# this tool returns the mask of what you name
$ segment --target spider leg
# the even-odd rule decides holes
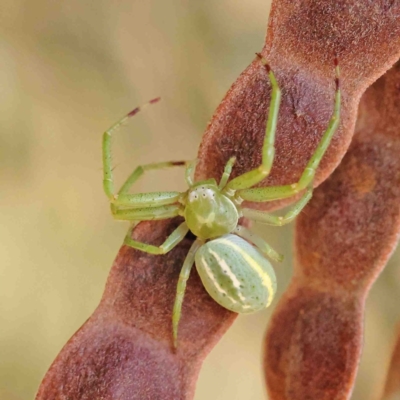
[[[172,161],[168,162],[154,163],[136,167],[134,171],[128,178],[117,194],[112,195],[110,198],[112,211],[116,207],[125,206],[131,208],[138,208],[173,204],[179,202],[182,195],[182,193],[174,191],[168,192],[156,192],[133,194],[129,194],[127,193],[132,185],[143,175],[145,171],[177,166],[186,166],[186,170],[190,170],[192,162],[186,161]],[[187,180],[188,183],[188,177],[186,176]]]
[[[263,253],[272,259],[279,262],[283,262],[283,255],[278,253],[267,243],[261,237],[242,226],[238,225],[235,229],[233,233],[239,236],[252,243]]]
[[[171,218],[180,215],[181,209],[180,205],[173,204],[171,205],[166,205],[154,207],[148,207],[133,209],[126,208],[126,209],[113,208],[112,211],[114,218],[120,220],[137,221],[154,220],[158,220]]]
[[[322,137],[318,145],[316,150],[309,161],[298,182],[290,185],[286,185],[260,188],[248,188],[237,193],[239,197],[244,200],[258,202],[264,202],[291,197],[292,196],[303,190],[312,183],[318,166],[329,145],[332,138],[339,125],[340,112],[341,96],[339,84],[339,68],[336,64],[336,80],[335,78],[336,87],[334,111],[327,128]]]
[[[224,171],[219,184],[219,189],[223,189],[226,185],[232,171],[233,166],[236,160],[236,157],[231,157],[228,161],[224,168]]]
[[[134,194],[129,194],[127,193],[131,187],[144,173],[146,171],[178,166],[186,166],[185,177],[186,181],[189,186],[193,186],[193,182],[191,175],[196,163],[196,159],[195,161],[173,161],[149,164],[138,166],[128,178],[122,186],[117,195],[112,195],[111,200],[112,204],[119,206],[128,206],[132,208],[137,208],[151,206],[155,204],[159,206],[162,205],[172,204],[178,202],[181,196],[181,192],[157,192]]]
[[[271,225],[276,226],[280,226],[284,225],[293,221],[306,205],[312,196],[312,187],[309,187],[302,196],[299,201],[294,204],[284,216],[280,216],[272,215],[266,212],[245,208],[242,209],[243,216],[250,219],[261,222]]]
[[[186,161],[185,177],[186,183],[187,183],[189,187],[193,186],[194,182],[192,177],[193,171],[198,161],[198,159],[187,162]]]
[[[157,98],[150,101],[141,107],[137,107],[113,125],[106,131],[104,132],[102,141],[103,161],[103,187],[107,197],[111,198],[114,194],[114,182],[112,170],[111,151],[111,140],[112,134],[116,131],[126,122],[135,115],[142,109],[149,105],[154,104],[161,99]]]
[[[174,347],[177,348],[178,330],[179,321],[180,321],[182,305],[188,279],[195,259],[195,255],[198,249],[203,245],[203,241],[200,239],[196,239],[192,245],[187,255],[181,270],[178,281],[175,300],[173,309],[172,320]]]
[[[118,195],[127,194],[132,186],[146,171],[166,168],[180,166],[184,166],[189,167],[191,163],[190,161],[168,161],[166,162],[154,163],[138,166],[131,174],[127,179],[118,192]]]
[[[149,206],[150,207],[155,204],[158,206],[172,204],[178,202],[181,196],[181,192],[155,192],[135,194],[129,194],[127,193],[132,185],[143,175],[145,171],[177,166],[186,166],[185,177],[188,186],[193,186],[193,181],[191,175],[198,160],[192,161],[173,161],[148,164],[142,166],[138,166],[128,178],[119,191],[117,195],[112,195],[111,202],[116,206],[128,206],[131,208],[137,208]]]
[[[130,194],[115,195],[111,200],[112,211],[122,207],[125,207],[129,209],[142,208],[150,208],[155,206],[170,205],[179,202],[182,195],[180,192],[152,192],[148,193]]]
[[[130,228],[124,240],[124,244],[128,246],[151,254],[160,255],[165,254],[171,250],[180,242],[184,239],[189,230],[185,222],[183,222],[168,236],[162,245],[156,246],[137,241],[132,239],[131,235],[134,225]]]
[[[274,145],[275,139],[275,135],[281,96],[281,92],[275,77],[267,62],[261,55],[257,54],[267,71],[271,82],[272,88],[271,99],[268,117],[266,125],[264,142],[262,150],[262,162],[260,166],[237,177],[230,181],[226,186],[226,190],[243,190],[251,187],[263,180],[269,173],[273,163],[275,151]]]
[[[138,166],[129,176],[116,195],[114,191],[114,181],[111,162],[111,138],[113,133],[117,130],[127,121],[145,107],[151,104],[158,102],[159,98],[152,100],[141,107],[137,107],[107,130],[103,135],[102,147],[103,155],[103,188],[108,198],[116,205],[125,205],[133,207],[141,207],[145,205],[149,202],[155,203],[158,205],[171,204],[177,201],[178,192],[170,192],[153,194],[133,195],[128,195],[128,192],[131,187],[146,171],[171,167],[180,166],[188,166],[191,162],[183,161],[171,161],[158,163],[154,163]]]

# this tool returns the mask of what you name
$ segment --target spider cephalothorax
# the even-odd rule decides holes
[[[211,179],[206,181],[200,182],[193,185],[188,191],[185,200],[184,216],[188,227],[194,235],[204,240],[214,238],[232,232],[238,224],[239,216],[239,212],[235,204],[218,186],[215,180]]]
[[[136,241],[131,238],[130,229],[123,243],[136,249],[153,254],[164,254],[173,249],[186,235],[190,230],[197,238],[192,245],[181,269],[172,316],[174,344],[177,345],[177,332],[186,283],[194,262],[205,288],[212,298],[222,306],[235,312],[242,313],[254,312],[266,307],[271,303],[276,290],[276,280],[274,271],[266,256],[276,261],[282,261],[282,256],[273,250],[262,238],[239,224],[239,218],[243,217],[277,226],[281,226],[293,220],[301,211],[310,199],[312,194],[312,184],[316,170],[339,124],[340,106],[339,69],[336,62],[336,94],[333,114],[326,130],[298,182],[288,185],[257,188],[253,188],[269,174],[273,163],[275,134],[281,95],[276,79],[267,62],[258,54],[272,85],[271,101],[266,125],[264,142],[262,150],[262,162],[259,167],[229,180],[235,160],[234,154],[226,165],[219,183],[212,179],[193,183],[192,174],[194,163],[184,161],[155,163],[137,167],[117,193],[114,192],[111,162],[111,135],[123,123],[138,112],[140,108],[135,109],[103,134],[104,191],[110,200],[112,214],[116,219],[134,221],[165,219],[180,215],[186,219],[172,233],[160,247]],[[174,166],[186,166],[186,181],[189,187],[186,192],[156,192],[136,194],[128,194],[132,185],[145,171]],[[241,206],[243,201],[264,202],[291,197],[304,190],[302,196],[283,217]],[[147,104],[153,104],[160,99],[154,99]]]

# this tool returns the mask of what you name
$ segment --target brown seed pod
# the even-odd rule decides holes
[[[294,183],[298,180],[308,160],[313,153],[332,113],[332,105],[334,94],[334,57],[338,57],[340,63],[342,100],[341,123],[319,168],[315,181],[315,187],[329,175],[341,160],[350,142],[353,133],[359,99],[366,88],[395,63],[400,55],[400,3],[396,1],[362,2],[354,0],[327,1],[305,0],[300,1],[280,0],[272,3],[268,32],[262,54],[269,62],[276,75],[282,91],[282,98],[276,140],[276,154],[271,174],[260,186]],[[215,113],[205,133],[199,152],[198,178],[221,176],[224,165],[232,155],[236,155],[237,161],[234,170],[234,177],[260,165],[266,113],[270,97],[270,87],[267,77],[256,58],[241,75],[228,92]],[[272,203],[252,204],[255,208],[266,209],[276,208],[294,199]]]
[[[270,395],[274,400],[319,399],[349,399],[352,390],[362,347],[365,300],[371,286],[385,265],[396,245],[400,229],[400,96],[400,63],[367,90],[361,101],[356,134],[348,152],[339,167],[327,181],[314,191],[314,196],[306,210],[297,220],[296,233],[297,261],[294,276],[272,319],[266,338],[265,371],[267,384]]]
[[[235,315],[218,306],[204,291],[195,272],[191,276],[184,304],[180,328],[181,344],[176,355],[171,350],[170,319],[177,278],[191,240],[187,239],[166,256],[153,256],[124,247],[120,251],[114,264],[100,305],[86,323],[63,348],[46,375],[39,389],[37,400],[64,398],[74,399],[189,399],[193,397],[195,382],[204,357],[232,322]],[[319,170],[316,185],[326,178],[339,163],[350,142],[355,121],[359,98],[364,90],[390,67],[400,55],[400,3],[396,1],[361,2],[356,0],[274,0],[272,8],[266,44],[262,53],[269,60],[283,89],[283,95],[276,142],[277,154],[272,174],[263,184],[295,183],[315,148],[331,114],[334,88],[333,58],[338,55],[342,69],[343,82],[342,89],[343,97],[341,126]],[[258,165],[270,92],[270,88],[264,70],[254,61],[240,76],[222,102],[208,127],[199,152],[198,178],[219,177],[228,158],[235,155],[239,158],[233,174],[238,175]],[[333,273],[331,269],[319,267],[312,284],[303,286],[300,291],[290,291],[288,296],[297,296],[290,315],[277,314],[275,321],[292,321],[297,310],[314,316],[315,327],[329,308],[327,324],[337,321],[341,322],[330,332],[331,338],[342,338],[351,348],[338,348],[333,373],[344,366],[348,349],[351,359],[348,373],[332,381],[336,386],[342,383],[341,393],[348,393],[355,373],[361,332],[362,301],[351,290],[356,289],[361,293],[369,285],[375,274],[360,258],[362,287],[349,288],[352,279],[344,273]],[[177,223],[173,221],[141,223],[133,234],[139,240],[159,245]],[[303,343],[311,364],[325,356],[319,349],[311,353],[310,335]],[[320,292],[319,282],[326,281],[326,277],[332,277],[331,291]],[[292,383],[296,387],[308,376],[295,373]],[[296,333],[311,328],[301,323]],[[290,356],[296,359],[303,353],[294,351]],[[308,269],[314,273],[318,264],[311,264]],[[305,258],[300,244],[300,263]],[[389,209],[383,196],[382,209]],[[392,240],[386,234],[379,240]],[[285,360],[286,365],[294,365],[292,360]],[[345,290],[339,285],[344,279]],[[312,251],[304,251],[310,257]]]

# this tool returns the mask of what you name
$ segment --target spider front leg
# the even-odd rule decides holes
[[[145,106],[158,102],[159,98],[153,100],[141,107],[137,107],[116,123],[103,134],[102,151],[103,149],[103,187],[106,194],[112,204],[112,209],[119,206],[128,206],[134,208],[150,206],[158,206],[176,203],[179,200],[180,192],[166,192],[148,193],[131,195],[127,193],[131,187],[146,171],[171,167],[180,166],[190,166],[190,162],[184,161],[175,161],[147,164],[136,168],[122,186],[118,193],[114,193],[114,181],[111,162],[111,142],[112,134],[124,124],[130,118],[137,114]]]
[[[113,212],[119,208],[127,208],[131,209],[151,207],[167,205],[171,205],[179,202],[182,197],[182,193],[178,192],[152,192],[148,193],[128,194],[117,194],[113,196],[110,200]]]
[[[167,168],[179,166],[184,166],[188,169],[191,165],[191,161],[168,161],[166,162],[154,163],[142,165],[139,166],[135,169],[122,186],[120,190],[118,191],[118,195],[126,194],[137,180],[147,171]],[[111,173],[111,181],[113,179]]]
[[[133,173],[128,178],[117,194],[112,196],[110,200],[114,208],[120,206],[124,206],[132,208],[150,207],[156,205],[158,206],[172,204],[180,201],[182,194],[179,192],[174,191],[168,192],[157,192],[133,194],[127,194],[128,191],[137,179],[146,171],[153,169],[158,169],[176,166],[186,166],[185,179],[189,186],[193,185],[192,177],[191,176],[196,161],[180,161],[174,162],[169,162],[155,163],[137,167]]]
[[[275,139],[275,135],[281,96],[281,92],[280,90],[274,74],[265,59],[259,54],[257,54],[264,66],[269,76],[272,87],[271,99],[268,117],[265,132],[265,136],[262,151],[262,162],[260,166],[233,179],[226,186],[226,191],[234,190],[241,190],[252,187],[264,179],[269,173],[273,163],[275,151],[274,145]]]
[[[231,174],[233,166],[236,160],[236,157],[231,157],[228,161],[224,168],[224,171],[219,184],[219,189],[223,189],[225,187],[228,180]]]
[[[170,205],[166,205],[153,207],[137,208],[130,209],[126,208],[121,209],[116,207],[112,209],[112,213],[115,219],[119,220],[134,221],[160,220],[165,219],[172,218],[181,214],[182,212],[182,206],[175,204]]]
[[[115,124],[103,134],[103,187],[105,192],[111,203],[111,210],[114,218],[121,220],[141,221],[150,220],[157,220],[171,218],[181,214],[181,204],[174,204],[180,202],[182,194],[178,192],[162,192],[131,194],[127,194],[132,185],[143,175],[145,171],[176,166],[187,166],[187,182],[190,177],[188,173],[190,169],[190,163],[185,161],[154,163],[137,167],[124,183],[118,193],[114,194],[114,181],[111,163],[111,141],[112,133],[116,131],[119,127],[131,117],[137,114],[141,108],[136,108]],[[134,225],[132,225],[125,238],[124,244],[136,249],[153,254],[165,254],[176,246],[185,236],[189,230],[185,222],[175,229],[162,245],[156,246],[133,240],[131,236]],[[155,99],[146,104],[155,104],[159,99]]]
[[[246,189],[238,192],[237,195],[243,200],[258,202],[265,202],[274,200],[287,198],[293,196],[304,189],[311,184],[314,178],[317,168],[329,145],[331,140],[339,125],[340,113],[341,97],[339,81],[339,67],[337,64],[337,60],[335,60],[336,66],[335,70],[336,74],[335,82],[336,86],[334,110],[333,114],[329,122],[328,127],[324,133],[314,153],[309,161],[298,182],[290,185],[286,185],[270,187]]]
[[[126,122],[132,117],[137,114],[140,110],[151,104],[157,103],[161,98],[157,98],[150,101],[141,107],[137,107],[109,128],[103,135],[102,145],[103,161],[103,188],[107,196],[110,200],[114,195],[114,182],[112,168],[111,146],[111,142],[112,134],[116,131]],[[128,178],[128,182],[132,176],[134,173]],[[134,182],[138,178],[132,178]]]
[[[305,193],[302,196],[298,202],[294,204],[284,216],[280,216],[272,215],[266,212],[245,208],[242,209],[242,213],[244,217],[260,222],[275,226],[282,226],[293,221],[299,214],[310,200],[312,196],[312,187],[309,187]]]

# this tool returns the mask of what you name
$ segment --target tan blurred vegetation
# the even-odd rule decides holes
[[[0,88],[0,261],[0,400],[32,399],[45,372],[63,345],[88,317],[99,302],[109,269],[123,239],[127,225],[112,221],[101,185],[101,132],[136,105],[158,95],[163,96],[163,102],[135,119],[115,140],[116,175],[121,180],[136,164],[171,159],[191,159],[195,157],[201,135],[215,108],[230,85],[262,46],[270,2],[265,0],[174,1],[148,0],[95,1],[2,0],[0,7]],[[260,400],[266,398],[261,369],[261,342],[273,307],[262,313],[240,318],[207,359],[198,382],[196,400],[213,399]],[[379,279],[369,298],[366,325],[366,344],[354,399],[367,399],[379,389],[389,359],[395,323],[399,320],[400,272],[397,254]],[[281,294],[290,280],[292,227],[269,229],[259,226],[258,230],[280,251],[286,253],[286,261],[277,267]],[[135,189],[142,191],[171,188],[184,189],[183,174],[179,171],[149,175]]]

